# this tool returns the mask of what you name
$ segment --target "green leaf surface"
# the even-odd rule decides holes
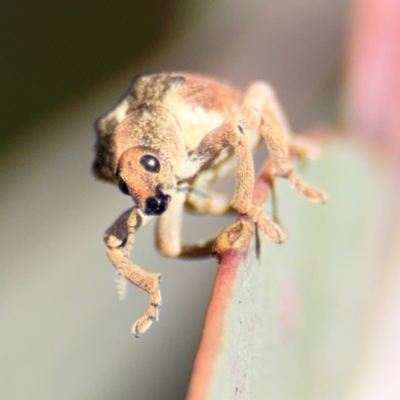
[[[272,399],[276,400],[305,399],[333,399],[344,398],[354,367],[360,342],[363,310],[363,302],[368,294],[366,290],[372,267],[367,263],[368,244],[373,236],[377,203],[376,196],[381,190],[377,174],[361,150],[348,143],[341,143],[327,150],[323,160],[308,165],[300,174],[308,182],[327,191],[329,198],[327,205],[312,204],[303,199],[282,180],[277,183],[278,208],[281,224],[287,236],[286,242],[281,245],[272,244],[262,237],[261,259],[257,261],[252,250],[251,259],[241,264],[232,284],[228,307],[221,309],[221,332],[214,332],[216,342],[222,337],[207,369],[213,372],[201,381],[195,370],[188,399]],[[204,337],[196,363],[208,346],[216,344]],[[194,386],[203,387],[203,395],[199,396]],[[206,324],[211,323],[212,316],[208,315]],[[213,297],[220,295],[216,288]]]

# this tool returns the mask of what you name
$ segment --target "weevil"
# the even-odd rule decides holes
[[[272,165],[271,172],[273,178],[282,178],[308,199],[315,202],[325,202],[326,198],[323,192],[304,183],[297,175],[294,169],[292,147],[298,149],[283,110],[271,85],[263,81],[251,82],[243,92],[229,84],[209,77],[186,73],[159,73],[136,76],[128,90],[113,110],[95,122],[97,137],[93,170],[96,177],[117,184],[122,193],[131,196],[134,205],[120,216],[106,232],[104,237],[107,255],[118,274],[150,295],[150,301],[146,313],[133,324],[131,332],[136,338],[147,330],[154,320],[158,320],[158,307],[162,302],[159,288],[160,274],[148,272],[131,262],[130,257],[136,232],[153,218],[157,217],[156,232],[156,247],[161,254],[168,257],[191,258],[208,256],[215,239],[199,244],[183,244],[181,231],[182,215],[185,208],[198,213],[224,214],[233,210],[248,216],[271,241],[281,243],[286,237],[279,226],[265,215],[260,207],[253,204],[252,193],[255,179],[252,152],[261,141],[265,142]],[[217,179],[236,173],[236,182],[233,197],[211,190],[211,186]]]

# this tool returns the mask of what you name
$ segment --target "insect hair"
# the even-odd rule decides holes
[[[115,277],[114,279],[116,292],[119,299],[119,300],[123,301],[126,296],[127,290],[127,280],[121,275],[119,271],[116,271],[115,273]]]

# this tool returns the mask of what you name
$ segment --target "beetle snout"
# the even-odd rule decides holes
[[[145,202],[145,206],[144,211],[146,215],[157,215],[157,216],[162,214],[166,211],[168,207],[168,203],[170,202],[171,198],[171,196],[167,194],[163,194],[160,190],[155,196],[148,197]]]

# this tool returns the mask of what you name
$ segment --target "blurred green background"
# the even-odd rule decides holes
[[[0,103],[0,118],[2,122],[1,139],[1,147],[10,142],[20,131],[39,119],[58,109],[78,96],[133,63],[146,53],[168,40],[173,22],[178,19],[185,2],[171,0],[135,1],[87,1],[81,2],[40,0],[35,2],[25,1],[9,2],[2,5],[0,16],[0,46],[1,62],[0,85],[2,92]]]

